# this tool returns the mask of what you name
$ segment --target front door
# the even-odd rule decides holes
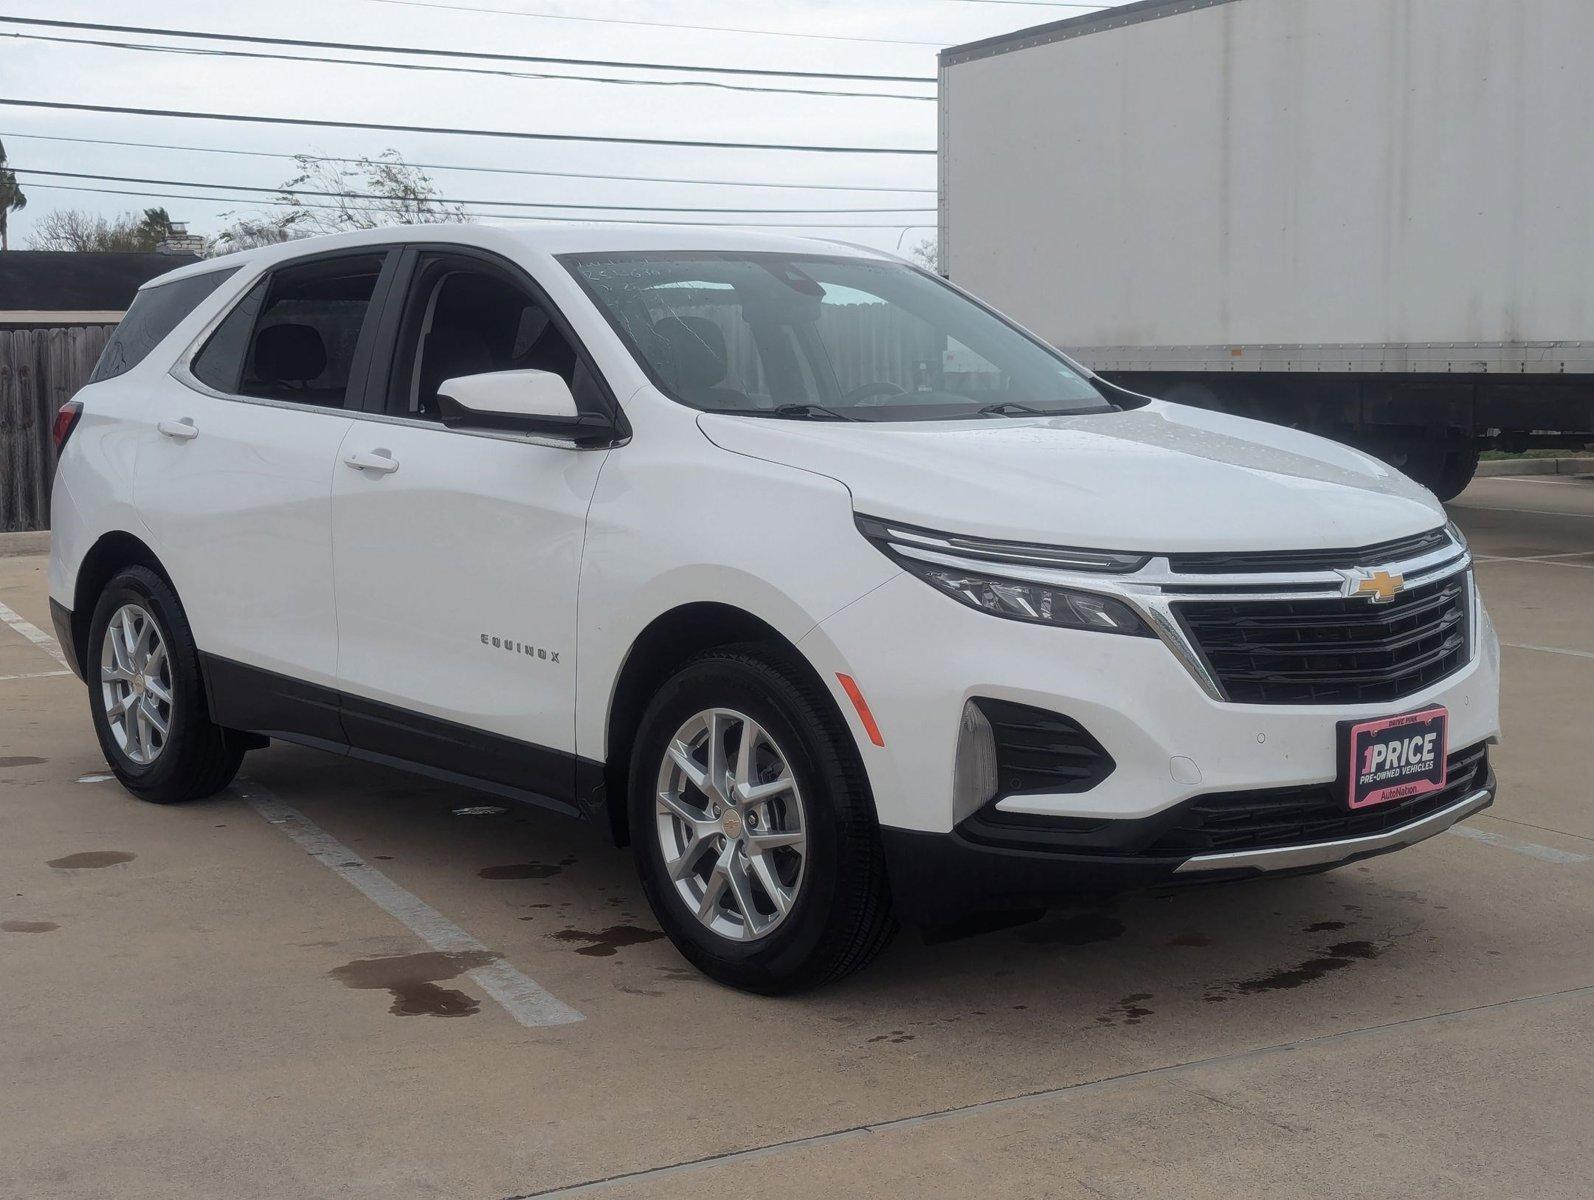
[[[583,403],[605,403],[584,358],[532,283],[513,266],[462,251],[416,251],[405,300],[385,362],[387,410],[381,418],[356,420],[343,438],[333,485],[333,549],[344,726],[357,753],[399,759],[571,808],[576,794],[574,727],[576,602],[586,514],[606,453],[516,436],[445,429],[438,419],[437,386],[455,376],[530,368],[560,372]]]
[[[152,537],[153,547],[171,574],[212,679],[218,719],[247,728],[288,731],[341,741],[334,705],[294,714],[294,700],[336,681],[336,630],[332,586],[330,493],[337,451],[352,423],[345,406],[359,396],[375,323],[368,320],[391,255],[379,249],[295,261],[269,274],[245,292],[194,355],[161,381],[150,416],[153,426],[139,442],[134,502]]]

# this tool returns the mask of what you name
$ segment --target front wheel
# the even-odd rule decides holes
[[[227,785],[238,771],[243,751],[234,738],[209,720],[196,646],[181,606],[169,585],[146,567],[130,567],[113,577],[99,597],[91,622],[86,667],[93,724],[107,763],[124,787],[138,797],[156,803],[175,803],[211,795]]]
[[[630,820],[639,873],[655,916],[684,956],[710,977],[732,986],[769,995],[817,986],[861,968],[883,948],[894,931],[884,866],[870,795],[855,747],[829,700],[796,666],[764,652],[714,651],[691,662],[663,686],[644,715],[635,745],[630,782]]]

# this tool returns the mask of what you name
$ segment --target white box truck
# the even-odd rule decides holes
[[[1376,452],[1449,499],[1472,477],[1480,449],[1583,445],[1594,440],[1594,9],[1592,0],[1146,0],[945,50],[940,59],[940,270],[1112,380],[1133,390],[1311,429]]]

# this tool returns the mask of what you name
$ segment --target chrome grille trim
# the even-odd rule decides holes
[[[1176,556],[1008,542],[939,532],[890,520],[859,515],[856,520],[863,534],[895,555],[987,576],[1047,584],[1110,596],[1128,604],[1141,616],[1209,698],[1223,703],[1242,703],[1230,700],[1174,606],[1198,603],[1294,602],[1345,598],[1345,577],[1336,569],[1322,568],[1289,572],[1248,570],[1206,574],[1173,569]],[[1299,552],[1304,556],[1344,555],[1343,569],[1374,566],[1404,577],[1408,589],[1431,585],[1471,571],[1471,553],[1443,527],[1360,550]],[[1474,581],[1464,582],[1471,631],[1461,667],[1475,660],[1478,647],[1476,632],[1478,606]],[[1418,550],[1406,558],[1373,562],[1365,558],[1369,552],[1410,545]],[[1325,708],[1384,707],[1389,703],[1324,701]],[[1289,552],[1259,552],[1256,559],[1276,559]],[[1437,681],[1430,681],[1408,694],[1417,694]],[[1269,703],[1264,707],[1291,707],[1290,703]],[[1185,554],[1184,561],[1201,557]]]

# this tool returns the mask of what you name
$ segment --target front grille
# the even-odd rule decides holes
[[[1447,785],[1428,794],[1360,810],[1349,810],[1340,788],[1335,784],[1201,795],[1176,810],[1174,821],[1142,852],[1151,857],[1196,855],[1307,844],[1378,834],[1402,826],[1447,807],[1485,786],[1488,778],[1487,746],[1479,745],[1451,755],[1447,761]]]
[[[1357,598],[1180,603],[1174,608],[1228,700],[1239,703],[1274,704],[1355,704],[1391,701],[1413,693],[1461,669],[1469,659],[1469,613],[1466,572],[1413,588],[1384,605]]]
[[[1346,549],[1176,554],[1169,556],[1170,569],[1178,573],[1207,574],[1258,573],[1283,573],[1377,566],[1419,556],[1447,546],[1457,546],[1446,529],[1440,528],[1417,535],[1358,548]]]

